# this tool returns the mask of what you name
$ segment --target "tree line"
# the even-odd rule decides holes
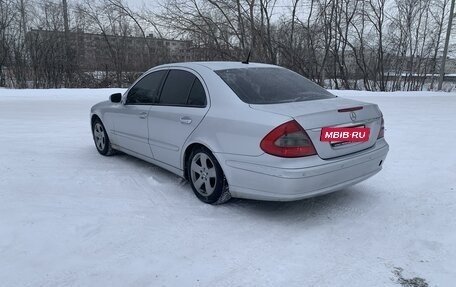
[[[152,57],[141,60],[137,72],[126,69],[124,52],[130,36],[146,38],[153,34],[155,38],[179,39],[191,41],[189,60],[226,60],[243,61],[250,51],[252,61],[276,64],[289,68],[309,78],[323,86],[336,89],[363,89],[372,91],[419,90],[436,88],[451,0],[291,0],[287,1],[267,0],[165,0],[140,7],[133,7],[123,0],[0,0],[0,86],[21,88],[32,87],[91,87],[124,86],[129,85],[137,74],[156,64],[179,61],[171,56],[161,54],[149,45],[150,41],[144,41],[145,49],[152,51]],[[110,63],[103,73],[84,69],[70,39],[73,32],[103,34]],[[58,32],[61,36],[39,41],[30,36],[33,29]],[[455,85],[450,83],[447,89]]]

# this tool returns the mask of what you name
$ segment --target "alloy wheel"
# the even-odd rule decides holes
[[[98,150],[103,151],[105,147],[106,143],[105,133],[104,130],[103,126],[99,123],[96,123],[94,127],[94,132],[93,130],[95,142],[98,149]]]
[[[204,153],[200,152],[195,155],[192,160],[190,169],[191,173],[191,180],[195,188],[199,194],[206,197],[211,195],[214,191],[216,186],[217,180],[217,175],[215,166],[213,162],[209,156]]]

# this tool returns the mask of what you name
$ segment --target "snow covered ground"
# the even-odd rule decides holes
[[[379,104],[385,116],[390,152],[382,172],[367,181],[341,191],[313,199],[284,203],[236,200],[221,206],[206,205],[197,200],[188,183],[162,169],[126,155],[104,157],[98,154],[92,142],[89,124],[89,107],[121,89],[81,90],[14,90],[0,89],[0,286],[367,286],[425,286],[421,278],[431,286],[454,286],[456,279],[456,106],[456,94],[430,93],[397,93],[387,94],[344,91],[335,93]],[[416,285],[404,285],[415,277]]]

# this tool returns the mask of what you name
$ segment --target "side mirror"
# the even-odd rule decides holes
[[[110,96],[110,101],[113,103],[120,103],[122,98],[122,94],[120,93],[115,93]]]

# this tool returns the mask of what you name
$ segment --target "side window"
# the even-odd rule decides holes
[[[203,87],[201,83],[198,79],[199,78],[195,78],[194,82],[192,87],[188,98],[187,105],[191,106],[202,107],[206,106],[206,95]]]
[[[126,104],[152,104],[158,102],[160,86],[165,75],[167,71],[165,70],[153,72],[147,75],[143,78],[134,86],[129,90],[127,97]]]
[[[188,97],[194,81],[197,78],[191,73],[186,71],[180,70],[171,70],[168,75],[164,84],[160,98],[160,104],[169,105],[186,105]]]

